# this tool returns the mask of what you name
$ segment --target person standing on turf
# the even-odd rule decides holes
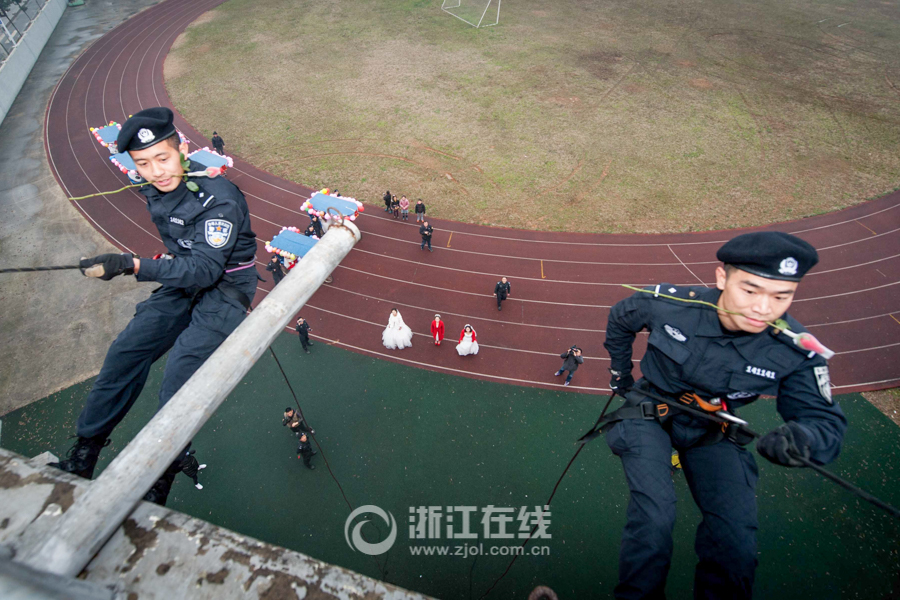
[[[502,301],[506,299],[508,295],[511,295],[511,286],[506,277],[502,277],[500,281],[496,283],[494,294],[497,300],[497,305],[498,311],[502,311]]]
[[[424,221],[419,230],[420,235],[422,239],[421,248],[423,251],[427,243],[429,251],[433,253],[432,244],[433,227],[429,225],[428,221]]]
[[[187,476],[192,479],[195,486],[198,490],[202,490],[203,486],[199,482],[198,475],[200,470],[205,469],[207,465],[205,464],[200,464],[198,460],[194,457],[195,451],[192,449],[184,454],[181,459],[179,466],[181,471]]]
[[[386,192],[383,197],[383,201],[385,206],[385,212],[390,212],[391,210],[390,206],[391,206],[392,195],[390,191],[386,191]]]
[[[195,177],[187,181],[182,158],[188,153],[187,143],[180,143],[170,108],[158,107],[138,111],[123,124],[116,141],[120,152],[129,152],[139,174],[150,184],[139,189],[147,200],[147,208],[170,257],[157,259],[142,258],[129,254],[110,253],[79,261],[83,275],[107,281],[124,274],[134,275],[138,281],[161,284],[146,300],[137,305],[135,316],[112,344],[77,422],[77,441],[68,453],[68,459],[50,465],[90,480],[102,448],[106,446],[113,429],[123,419],[141,393],[153,363],[168,353],[157,406],[161,409],[205,361],[244,320],[256,292],[258,274],[255,268],[256,241],[246,200],[238,188],[224,177]],[[164,506],[179,467],[179,456],[143,498]],[[203,165],[191,162],[187,172],[204,171]]]
[[[218,135],[217,132],[213,132],[213,135],[211,141],[213,145],[215,152],[223,156],[224,156],[224,146],[225,144],[223,138]]]
[[[309,333],[311,329],[306,321],[301,317],[299,317],[295,329],[298,334],[302,348],[305,353],[310,354],[308,347],[313,345],[313,343],[309,338]]]
[[[824,465],[838,457],[848,422],[833,400],[826,358],[798,346],[785,330],[799,336],[806,329],[787,313],[802,276],[818,262],[817,252],[809,243],[789,234],[769,231],[739,235],[718,249],[715,289],[660,284],[615,303],[609,314],[605,346],[611,358],[611,388],[625,396],[625,405],[604,418],[608,446],[621,459],[631,493],[621,544],[616,598],[662,598],[672,555],[676,497],[671,477],[672,449],[676,449],[692,495],[702,515],[694,543],[698,559],[694,575],[694,597],[750,600],[758,561],[756,485],[759,474],[752,454],[743,447],[754,439],[735,424],[726,427],[676,409],[682,403],[706,414],[726,409],[730,413],[763,395],[776,397],[776,409],[785,422],[757,440],[757,452],[767,460],[785,467],[803,466],[796,456]],[[632,346],[638,331],[649,330],[647,349],[639,365],[644,378],[635,383],[632,377]],[[677,400],[676,405],[660,404],[641,394],[642,390]],[[715,309],[696,302],[711,302]]]
[[[311,464],[311,458],[318,453],[314,450],[313,450],[306,433],[302,432],[299,438],[299,443],[297,452],[298,454],[297,458],[303,460],[305,466],[309,469],[314,470],[315,466]]]

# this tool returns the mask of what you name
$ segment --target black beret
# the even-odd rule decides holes
[[[817,264],[819,259],[814,247],[800,238],[786,233],[769,231],[744,234],[734,238],[721,247],[717,253],[717,258],[724,263],[758,276],[770,279],[790,281],[800,281],[807,271]]]
[[[132,150],[141,150],[152,146],[178,133],[173,123],[174,117],[173,113],[170,109],[163,107],[155,107],[143,110],[130,117],[123,125],[117,137],[117,147],[120,153]]]

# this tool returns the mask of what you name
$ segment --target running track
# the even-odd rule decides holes
[[[575,342],[584,348],[587,359],[568,390],[597,393],[608,391],[608,360],[602,345],[609,306],[630,294],[618,284],[714,285],[715,250],[737,231],[668,235],[592,235],[547,233],[491,228],[433,219],[435,253],[420,252],[417,225],[393,221],[377,206],[369,206],[357,222],[364,237],[334,273],[334,284],[322,287],[302,311],[316,332],[316,338],[350,350],[417,367],[512,384],[559,387],[562,382],[551,375],[561,364],[557,354]],[[838,393],[896,387],[900,382],[900,192],[839,212],[770,227],[799,235],[820,250],[821,262],[805,279],[791,313],[838,354],[832,361],[832,382]],[[71,197],[120,188],[126,182],[87,130],[154,105],[172,106],[163,83],[163,63],[170,46],[191,21],[225,0],[168,0],[137,15],[95,42],[78,58],[60,80],[48,105],[45,123],[45,145],[52,171],[66,194]],[[308,221],[298,208],[311,189],[282,180],[236,158],[228,177],[242,188],[247,198],[259,240],[269,240],[285,225],[305,225]],[[140,194],[131,191],[74,202],[87,219],[118,247],[147,257],[163,249]],[[394,305],[416,333],[412,349],[388,351],[381,344],[381,332]],[[482,351],[476,357],[458,357],[454,349],[456,332],[469,322],[477,331]],[[502,274],[511,278],[514,294],[498,314],[491,291]],[[448,337],[439,349],[430,344],[429,324],[436,312],[447,322]],[[176,124],[194,145],[207,146],[210,142],[176,113]],[[262,282],[255,302],[262,301],[272,284]],[[642,355],[646,337],[641,335],[635,347],[635,360]],[[262,266],[269,258],[260,242],[258,260]]]

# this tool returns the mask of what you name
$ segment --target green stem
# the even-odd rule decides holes
[[[716,304],[700,300],[694,300],[681,298],[651,290],[644,289],[625,284],[621,286],[634,291],[652,294],[655,296],[659,296],[679,302],[703,305],[731,315],[747,317],[741,313],[722,308]],[[784,330],[788,330],[786,322],[777,323],[767,322],[765,323],[775,329]]]
[[[97,193],[79,197],[70,197],[69,200],[74,201],[81,200],[93,197],[113,194],[118,193],[127,189],[144,186],[150,184],[148,182],[130,185],[129,185],[114,191],[110,191]]]

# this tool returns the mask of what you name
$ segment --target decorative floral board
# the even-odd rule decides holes
[[[136,167],[130,155],[127,152],[110,155],[108,159],[134,183],[142,182],[143,180],[136,170]]]
[[[234,163],[231,157],[221,155],[206,147],[187,154],[187,158],[201,164],[205,167],[221,167],[223,171],[228,168],[232,168]]]
[[[97,128],[91,127],[90,131],[98,142],[104,147],[108,147],[116,142],[119,132],[121,129],[121,125],[114,121],[110,121],[109,125]]]
[[[266,244],[266,251],[280,256],[291,262],[303,257],[319,240],[314,237],[308,237],[300,233],[298,228],[283,228],[281,232],[274,237],[272,241]]]
[[[333,217],[328,212],[328,208],[332,208],[338,211],[352,222],[363,210],[363,204],[352,198],[335,196],[327,193],[329,190],[327,189],[314,193],[312,197],[303,203],[300,209],[310,214],[314,213],[322,218],[327,220]]]

